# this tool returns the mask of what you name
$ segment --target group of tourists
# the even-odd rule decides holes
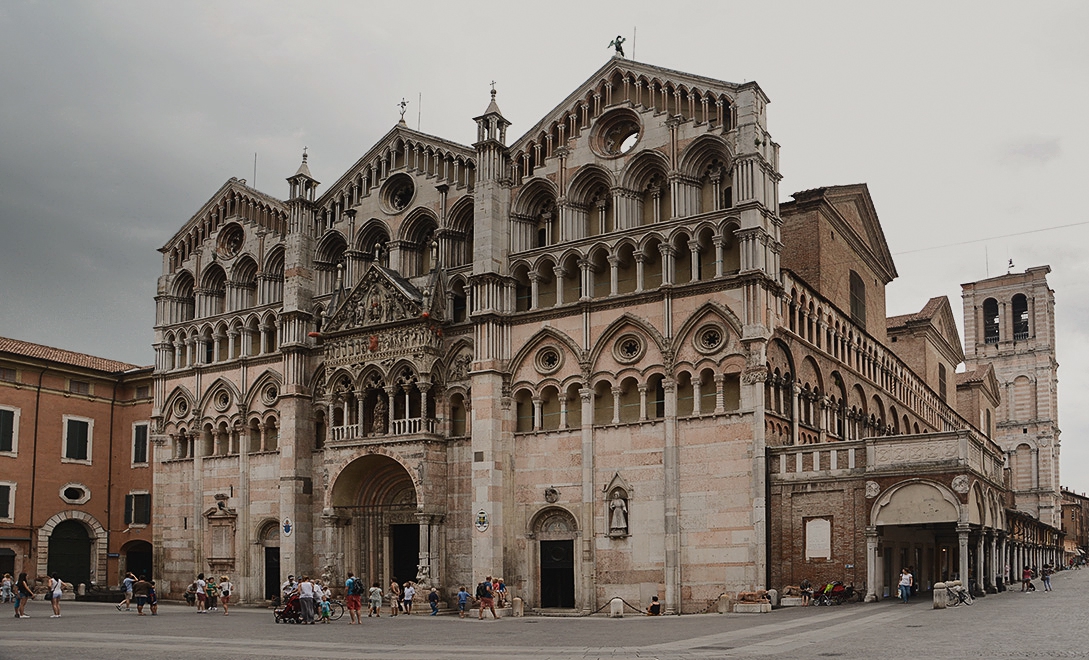
[[[24,619],[31,617],[25,613],[27,602],[34,599],[35,595],[26,572],[21,572],[16,580],[11,574],[5,573],[0,584],[0,598],[5,603],[12,603],[14,610],[14,618]],[[63,592],[64,584],[55,571],[51,576],[48,576],[47,590],[44,595],[44,599],[51,602],[53,613],[49,618],[61,618],[60,602]]]
[[[1042,569],[1038,571],[1035,566],[1034,568],[1024,564],[1022,572],[1022,580],[1021,592],[1028,592],[1036,591],[1036,588],[1032,581],[1037,576],[1041,577],[1045,592],[1052,591],[1051,577],[1055,571],[1055,567],[1050,564],[1045,564]]]
[[[298,608],[301,622],[305,624],[314,624],[319,617],[323,623],[330,623],[332,611],[331,602],[332,590],[319,580],[303,575],[296,582],[295,575],[289,575],[287,580],[281,585],[282,598],[285,605],[293,604]]]
[[[198,614],[218,611],[220,605],[222,605],[224,617],[229,615],[229,606],[234,588],[227,575],[221,575],[217,582],[214,576],[206,579],[204,573],[198,573],[196,580],[189,585],[185,597],[187,604],[196,606],[196,610]]]
[[[122,589],[125,597],[115,606],[118,611],[131,611],[131,605],[135,600],[138,615],[145,616],[144,607],[148,606],[152,616],[157,616],[158,600],[154,581],[148,580],[146,576],[142,575],[138,578],[131,572],[127,572],[122,582]]]

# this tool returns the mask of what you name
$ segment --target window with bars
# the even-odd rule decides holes
[[[74,394],[89,395],[91,391],[91,385],[88,381],[70,380],[69,383],[69,392]]]

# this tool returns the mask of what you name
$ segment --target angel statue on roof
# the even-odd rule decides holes
[[[609,47],[614,47],[616,55],[623,57],[625,56],[622,45],[625,41],[627,40],[620,35],[618,35],[614,40],[610,42]]]

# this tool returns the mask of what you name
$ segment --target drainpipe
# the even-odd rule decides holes
[[[108,441],[108,460],[107,483],[106,514],[106,533],[107,537],[106,554],[106,576],[97,576],[100,585],[105,581],[105,585],[109,587],[109,557],[110,539],[112,531],[112,501],[113,473],[112,467],[114,451],[114,417],[117,398],[118,383],[115,379],[112,388],[112,394],[110,410],[110,423]]]
[[[39,380],[36,390],[34,424],[32,447],[32,458],[31,481],[30,503],[29,526],[31,537],[28,544],[36,559],[37,551],[35,547],[35,536],[34,509],[36,485],[36,471],[37,449],[39,422],[40,399],[44,374],[48,369],[43,367],[39,375]]]

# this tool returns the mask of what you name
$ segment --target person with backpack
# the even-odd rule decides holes
[[[479,602],[479,619],[483,621],[485,608],[490,609],[494,619],[500,618],[497,614],[494,605],[494,594],[491,576],[487,576],[476,588],[476,597]]]
[[[361,624],[361,599],[363,592],[363,586],[361,580],[355,577],[352,572],[348,572],[345,584],[347,596],[346,599],[346,604],[350,617],[350,624]]]

